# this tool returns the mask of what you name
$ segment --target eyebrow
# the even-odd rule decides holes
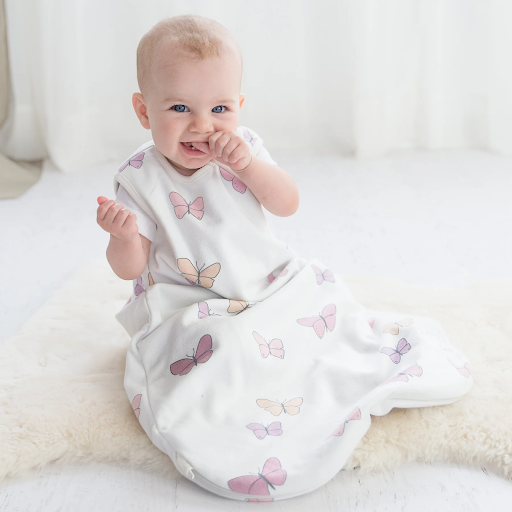
[[[183,103],[187,103],[187,101],[182,99],[166,98],[166,99],[162,101],[165,103],[173,102],[177,103],[179,102]],[[221,103],[235,103],[235,100],[229,99],[224,99],[222,100],[216,100],[216,102]]]

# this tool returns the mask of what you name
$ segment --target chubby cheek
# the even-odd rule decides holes
[[[158,146],[166,148],[167,152],[178,151],[180,138],[183,130],[179,125],[181,124],[165,116],[160,116],[152,126],[151,125],[152,131],[153,139]]]
[[[231,131],[236,132],[238,126],[238,122],[239,118],[238,113],[232,112],[224,116],[219,122],[216,131]]]

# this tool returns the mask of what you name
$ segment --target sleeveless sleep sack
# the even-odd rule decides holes
[[[157,226],[147,265],[141,276],[133,281],[133,294],[116,316],[131,337],[126,362],[124,387],[140,424],[153,443],[170,457],[182,475],[213,493],[236,500],[271,501],[298,496],[316,489],[336,476],[371,425],[371,415],[386,415],[393,407],[406,408],[448,404],[463,398],[473,384],[469,363],[463,353],[451,345],[438,321],[401,312],[369,311],[355,300],[341,278],[317,259],[306,260],[270,232],[261,204],[230,168],[213,160],[188,177],[179,174],[150,141],[136,150],[114,176],[115,192],[121,184],[139,207]],[[237,131],[255,155],[263,143],[254,131],[240,126]]]

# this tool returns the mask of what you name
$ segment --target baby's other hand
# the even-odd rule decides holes
[[[226,165],[236,172],[242,171],[251,164],[252,158],[249,147],[242,138],[238,136],[235,132],[229,131],[218,131],[211,135],[208,143],[204,142],[194,143],[199,150],[211,155],[216,160]]]
[[[99,206],[97,210],[97,223],[106,231],[116,238],[123,241],[130,241],[138,235],[138,227],[136,223],[136,216],[127,209],[123,209],[123,205],[116,204],[114,200],[110,200],[103,196],[99,196],[97,199]]]

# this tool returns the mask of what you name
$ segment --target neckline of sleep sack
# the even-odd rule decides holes
[[[169,163],[164,155],[154,146],[155,151],[158,158],[165,169],[173,178],[184,183],[192,183],[201,177],[215,166],[214,162],[212,161],[209,162],[202,167],[197,170],[193,175],[187,176],[181,174]]]

